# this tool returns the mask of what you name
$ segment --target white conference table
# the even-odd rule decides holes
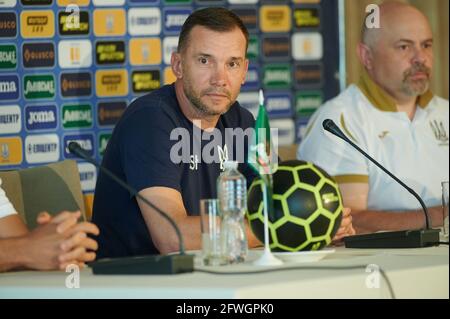
[[[327,255],[320,261],[305,263],[285,263],[282,267],[299,267],[298,269],[257,274],[244,274],[220,275],[197,272],[174,275],[132,275],[128,276],[108,275],[93,275],[90,268],[80,271],[80,288],[66,288],[66,279],[69,273],[61,272],[38,272],[34,271],[12,272],[0,274],[0,299],[11,298],[81,298],[89,299],[107,298],[216,299],[246,298],[256,299],[297,298],[388,298],[392,297],[385,280],[374,272],[369,272],[366,266],[376,265],[385,272],[396,298],[449,298],[449,253],[448,246],[418,249],[401,249],[379,250],[335,248],[335,252]],[[251,251],[248,262],[238,265],[215,267],[202,267],[196,258],[196,268],[226,272],[253,271],[268,269],[255,266],[250,263],[262,252]],[[357,269],[337,269],[331,270],[319,269],[325,267],[351,267],[360,265],[364,267]]]

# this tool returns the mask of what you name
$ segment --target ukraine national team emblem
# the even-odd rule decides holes
[[[442,121],[433,120],[430,123],[431,128],[434,134],[436,139],[440,142],[445,145],[448,145],[449,140],[448,135]]]

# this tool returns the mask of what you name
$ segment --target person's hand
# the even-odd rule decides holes
[[[24,257],[24,267],[39,270],[48,270],[59,269],[60,267],[59,255],[63,253],[61,246],[65,239],[63,234],[58,233],[57,229],[58,225],[51,223],[47,223],[37,227],[32,231],[22,238],[24,244],[20,245],[22,251],[20,252]]]
[[[73,213],[69,212],[63,212],[52,218],[46,211],[38,215],[37,221],[40,226],[35,231],[30,234],[32,238],[37,236],[38,240],[34,245],[42,245],[48,252],[42,256],[42,259],[49,258],[52,260],[47,263],[41,264],[42,261],[38,262],[33,268],[40,267],[45,267],[37,269],[56,269],[54,268],[65,269],[70,264],[76,264],[82,267],[85,262],[93,261],[96,255],[94,251],[98,248],[96,241],[86,236],[89,234],[98,235],[99,231],[94,224],[85,222],[79,223],[76,222],[82,214],[78,211]],[[40,236],[49,236],[44,234],[43,230],[47,230],[52,228],[57,233],[49,237],[54,239],[58,247],[51,248],[45,245],[45,241]],[[54,253],[59,264],[56,265]],[[54,249],[53,254],[47,250]]]
[[[64,269],[71,264],[76,264],[82,267],[88,262],[95,260],[96,255],[95,252],[98,248],[97,242],[91,238],[88,237],[87,234],[98,235],[100,230],[94,224],[87,222],[83,222],[75,225],[64,231],[64,235],[69,235],[65,241],[60,246],[63,252],[59,257],[60,265],[60,269]]]
[[[349,208],[344,208],[343,211],[342,219],[340,227],[337,232],[332,241],[332,244],[337,245],[342,245],[342,238],[353,235],[356,233],[353,227],[352,222],[351,209]]]

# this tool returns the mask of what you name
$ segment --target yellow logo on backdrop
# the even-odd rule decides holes
[[[21,30],[21,34],[23,38],[40,38],[53,37],[55,33],[55,22],[54,15],[53,11],[23,11],[20,16]]]
[[[176,77],[173,72],[171,67],[166,67],[164,70],[164,84],[170,84],[176,81]]]
[[[125,35],[126,31],[126,18],[125,11],[121,9],[98,9],[94,11],[93,22],[94,20],[94,34],[97,36],[120,36]]]
[[[120,96],[124,96],[128,94],[128,72],[124,69],[120,69],[116,70],[98,70],[96,73],[96,92],[98,97]]]
[[[84,202],[86,210],[86,217],[88,221],[90,221],[92,216],[93,206],[94,194],[92,193],[86,193],[88,194],[84,194]]]
[[[136,38],[130,40],[130,63],[133,65],[161,64],[162,59],[161,40],[158,38]]]
[[[88,6],[90,2],[90,0],[58,0],[57,2],[59,6],[67,6],[71,4],[77,5],[80,6]]]
[[[79,64],[80,62],[80,55],[81,57],[80,47],[76,46],[72,46],[74,47],[70,47],[70,51],[69,52],[70,56],[70,60],[72,64]]]
[[[291,29],[291,10],[289,6],[279,6],[273,5],[275,6],[262,6],[260,10],[260,18],[261,16],[260,25],[262,32],[289,32]]]
[[[0,138],[0,166],[17,165],[21,164],[23,160],[22,145],[22,141],[20,137],[11,137],[9,138]]]
[[[305,39],[305,41],[303,43],[303,52],[304,50],[305,54],[310,55],[312,53],[313,49],[313,44],[311,40],[312,39]]]

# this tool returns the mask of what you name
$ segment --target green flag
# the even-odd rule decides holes
[[[260,89],[259,104],[259,109],[255,124],[255,129],[248,151],[248,163],[259,176],[266,182],[269,175],[273,174],[277,168],[277,156],[271,140],[271,131],[268,116],[264,104],[264,99],[262,91]]]

